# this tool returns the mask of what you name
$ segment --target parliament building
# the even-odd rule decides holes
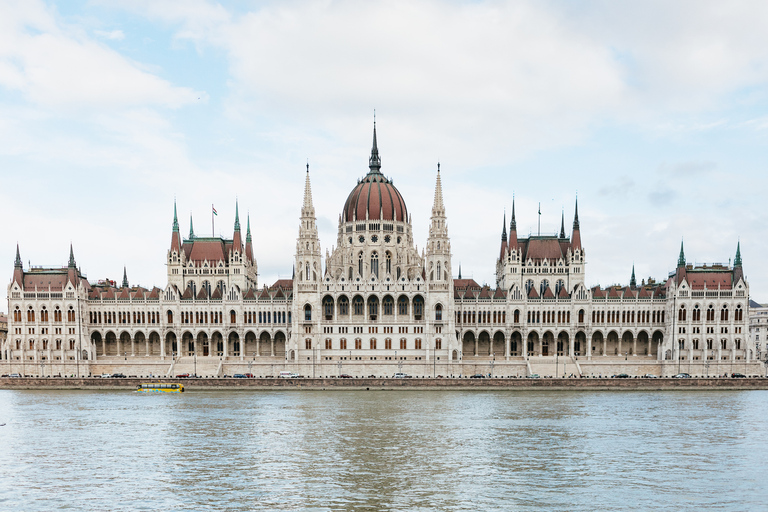
[[[195,236],[191,218],[188,238],[181,235],[175,204],[170,241],[165,258],[168,282],[163,288],[131,286],[125,273],[121,285],[113,281],[90,282],[78,267],[71,246],[68,266],[57,268],[23,267],[18,245],[12,279],[8,287],[8,334],[0,352],[2,372],[32,375],[91,375],[116,371],[137,376],[172,376],[183,372],[217,377],[242,372],[269,377],[287,369],[305,376],[330,377],[342,374],[388,376],[401,371],[417,376],[465,376],[478,373],[503,377],[546,376],[603,376],[616,373],[670,375],[682,371],[701,376],[735,372],[758,373],[760,366],[749,340],[749,287],[744,277],[739,244],[733,264],[691,265],[686,262],[682,244],[676,266],[664,280],[637,283],[633,272],[627,286],[586,286],[587,257],[582,243],[577,203],[569,235],[563,217],[559,235],[518,237],[513,203],[509,225],[505,217],[498,251],[488,248],[496,264],[495,288],[454,275],[447,215],[438,164],[427,241],[421,254],[415,247],[412,218],[402,194],[382,172],[375,127],[368,171],[353,188],[342,207],[335,246],[321,253],[308,165],[295,249],[293,278],[260,285],[248,217],[244,238],[237,207],[232,238]]]

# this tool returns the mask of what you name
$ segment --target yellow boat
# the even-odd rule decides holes
[[[184,392],[184,387],[182,384],[172,383],[143,383],[137,386],[137,392],[142,393],[180,393]]]

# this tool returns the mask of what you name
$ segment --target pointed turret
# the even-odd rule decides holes
[[[578,199],[576,199],[575,206],[575,210],[573,226],[573,230],[571,240],[571,246],[574,250],[581,249],[580,228],[579,220],[578,215]]]
[[[239,207],[237,199],[236,201],[236,212],[234,225],[233,246],[233,251],[238,251],[242,256],[243,250],[241,235],[241,231],[239,217]]]
[[[504,213],[503,221],[503,225],[501,239],[501,243],[499,260],[504,262],[508,249],[507,237],[506,224],[506,213]]]
[[[426,248],[427,259],[425,263],[425,269],[429,269],[429,275],[430,287],[435,288],[435,282],[444,282],[452,278],[450,258],[450,240],[447,229],[447,218],[442,193],[440,164],[438,161],[437,168],[433,206],[430,220],[431,222]]]
[[[437,168],[437,173],[432,213],[433,216],[438,215],[445,215],[443,199],[441,181],[440,167],[440,163],[438,161]]]
[[[459,264],[458,273],[458,279],[460,280],[462,279],[461,268],[461,264]]]
[[[189,239],[191,240],[195,238],[194,230],[193,227],[193,223],[192,216],[190,213],[190,226]]]
[[[561,239],[565,239],[564,219],[564,210],[561,215],[561,228],[559,238]]]
[[[250,224],[249,213],[247,216],[247,224],[246,243],[246,247],[245,249],[246,253],[246,257],[248,261],[253,262],[252,236],[251,235]]]
[[[72,283],[73,286],[77,287],[78,278],[78,274],[76,266],[76,263],[73,251],[73,247],[70,243],[70,253],[68,265],[68,282]]]
[[[14,269],[13,282],[19,285],[18,286],[23,288],[23,265],[22,261],[20,257],[19,246],[17,242],[15,263],[14,264]]]
[[[681,241],[681,245],[678,260],[677,266],[680,267],[685,267],[686,263],[686,261],[684,253],[684,245],[682,239]]]
[[[123,277],[122,286],[124,288],[129,288],[129,283],[127,277],[127,271],[125,265],[124,267],[124,273]]]
[[[307,162],[306,169],[304,197],[301,212],[299,234],[296,247],[295,264],[299,271],[299,280],[308,283],[312,281],[318,281],[318,275],[321,271],[321,250],[316,221],[315,211],[312,199],[309,164]],[[322,274],[319,278],[322,279]]]
[[[370,174],[380,174],[381,160],[378,151],[377,143],[376,126],[375,117],[374,119],[373,136],[373,140],[371,154],[369,161]]]
[[[313,204],[311,188],[310,179],[309,167],[309,163],[306,164],[306,169],[305,186],[303,203],[302,210],[302,217],[314,217],[315,215]]]
[[[513,195],[513,200],[511,216],[508,247],[509,251],[516,250],[518,246],[517,243],[516,222],[515,215],[515,199]]]
[[[631,289],[635,289],[636,287],[636,280],[634,263],[632,267],[632,272],[630,282],[630,287]]]
[[[744,278],[743,274],[742,261],[740,250],[740,242],[741,241],[737,242],[737,247],[736,254],[734,262],[733,281],[735,283]]]
[[[180,254],[181,250],[181,239],[178,219],[177,214],[177,207],[175,199],[174,201],[174,215],[173,222],[172,237],[170,251]]]

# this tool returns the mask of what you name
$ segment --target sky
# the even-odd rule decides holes
[[[80,1],[0,0],[0,257],[10,283],[17,242],[25,266],[66,266],[71,242],[78,265],[91,281],[122,278],[124,266],[132,285],[164,287],[175,199],[184,236],[192,216],[197,236],[232,235],[236,200],[243,224],[249,215],[261,286],[291,276],[307,161],[323,251],[335,245],[339,215],[348,194],[368,170],[374,110],[383,173],[393,179],[412,215],[415,240],[420,250],[426,243],[438,161],[453,251],[453,273],[493,285],[504,216],[515,202],[518,235],[558,232],[563,214],[569,237],[577,198],[588,285],[628,284],[633,264],[638,278],[664,280],[675,267],[683,239],[688,263],[729,263],[739,242],[752,299],[768,303],[768,237],[764,237],[768,117],[768,2],[708,1],[318,1]],[[219,211],[212,229],[211,204]]]

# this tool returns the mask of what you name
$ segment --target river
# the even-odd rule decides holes
[[[765,510],[768,502],[768,456],[765,449],[768,432],[768,391],[448,391],[426,390],[366,391],[319,390],[253,391],[193,391],[182,394],[140,395],[131,391],[2,391],[0,398],[0,474],[0,510],[36,511],[67,510],[345,510],[417,511],[422,510]]]

